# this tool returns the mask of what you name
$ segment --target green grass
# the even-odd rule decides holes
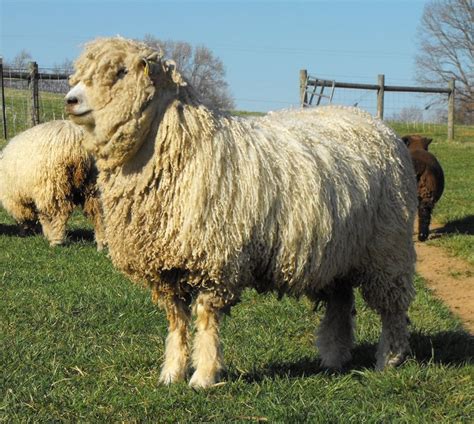
[[[447,142],[447,128],[446,124],[415,123],[387,122],[401,136],[409,134],[420,134],[434,139],[434,142]],[[455,125],[455,132],[454,142],[459,143],[474,143],[474,126],[470,125]]]
[[[234,110],[230,112],[233,116],[248,117],[258,117],[266,115],[266,113],[262,112],[245,111],[235,110]]]
[[[148,292],[132,284],[114,270],[105,253],[98,253],[90,240],[78,237],[89,233],[90,226],[77,214],[70,229],[73,240],[67,247],[50,248],[41,236],[18,238],[12,221],[0,211],[1,295],[0,299],[1,341],[0,419],[7,421],[58,421],[251,422],[265,419],[274,422],[466,422],[474,420],[472,356],[474,352],[474,343],[444,305],[434,299],[417,278],[418,294],[410,310],[412,354],[406,364],[395,370],[377,372],[373,370],[376,343],[380,329],[379,319],[357,298],[358,341],[353,361],[346,373],[331,376],[321,371],[317,352],[314,348],[314,331],[321,316],[312,312],[309,301],[285,298],[279,302],[273,295],[261,296],[252,291],[246,292],[243,300],[222,323],[222,338],[227,369],[222,386],[197,393],[183,383],[168,388],[157,385],[166,332],[165,315],[152,305]]]

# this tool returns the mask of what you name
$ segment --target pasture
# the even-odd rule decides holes
[[[343,374],[327,374],[320,369],[318,353],[314,348],[314,333],[322,314],[314,313],[308,301],[285,298],[280,302],[273,296],[261,296],[250,290],[222,323],[222,340],[227,368],[222,383],[212,389],[196,392],[182,383],[169,387],[157,386],[166,333],[165,315],[152,304],[148,291],[132,284],[114,270],[105,252],[97,252],[93,243],[90,224],[77,212],[69,226],[70,243],[64,247],[50,248],[42,236],[20,237],[13,221],[0,208],[0,280],[2,295],[0,302],[1,347],[0,421],[56,421],[255,422],[470,422],[474,421],[473,340],[444,305],[433,297],[420,278],[416,278],[417,296],[410,309],[412,354],[400,368],[383,372],[374,372],[375,348],[380,329],[378,318],[357,296],[357,341],[352,361]],[[474,263],[473,229],[474,127],[458,127],[458,142],[446,144],[446,126],[430,127],[424,134],[434,138],[431,150],[437,155],[446,172],[446,191],[435,210],[434,219],[445,225],[446,232],[432,242]],[[420,131],[393,124],[400,135]]]

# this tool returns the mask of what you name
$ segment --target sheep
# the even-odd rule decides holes
[[[418,240],[423,242],[428,239],[432,212],[436,203],[439,201],[444,190],[444,173],[440,164],[434,155],[428,151],[428,147],[432,139],[417,135],[407,135],[401,138],[407,146],[410,152],[417,179],[418,205]]]
[[[313,109],[281,111],[250,120],[210,110],[202,104],[171,62],[139,42],[118,37],[99,39],[88,43],[76,62],[70,90],[65,99],[70,119],[86,128],[85,146],[96,157],[109,253],[114,265],[132,280],[151,288],[153,300],[165,309],[169,325],[160,382],[167,385],[185,379],[190,358],[194,369],[188,385],[198,389],[214,385],[225,367],[219,337],[219,325],[222,315],[238,302],[244,289],[307,297],[315,302],[324,300],[326,308],[317,340],[322,367],[339,369],[350,360],[354,342],[353,311],[354,302],[353,287],[359,286],[366,302],[382,316],[382,332],[377,353],[377,369],[400,364],[408,351],[407,309],[414,295],[413,280],[415,255],[412,231],[416,206],[415,177],[407,149],[390,128],[365,112],[352,108],[330,106]],[[191,313],[196,317],[192,352],[188,347]]]
[[[84,213],[93,221],[98,251],[103,248],[103,225],[101,217],[99,199],[96,184],[97,173],[92,156],[85,151],[82,145],[83,129],[67,120],[57,120],[38,125],[24,131],[11,139],[1,153],[0,164],[0,204],[19,224],[22,233],[35,227],[38,219],[44,235],[52,246],[60,245],[65,241],[66,224],[75,206],[82,206]]]

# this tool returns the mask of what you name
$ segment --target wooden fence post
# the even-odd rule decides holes
[[[7,132],[6,113],[5,96],[4,89],[3,68],[3,58],[0,57],[0,79],[1,93],[2,113],[3,130],[4,138],[7,139]]]
[[[30,62],[29,67],[29,76],[28,81],[30,92],[30,101],[31,99],[30,108],[30,126],[38,125],[40,121],[39,116],[39,91],[38,87],[39,79],[38,70],[38,66],[36,62]]]
[[[378,85],[379,87],[377,93],[377,117],[382,120],[383,120],[384,114],[384,100],[385,82],[385,78],[384,74],[379,74],[378,77]]]
[[[306,88],[307,78],[308,74],[306,69],[302,69],[301,71],[300,69],[300,102],[302,107],[305,107],[307,103],[307,97]]]
[[[451,80],[448,85],[449,90],[448,101],[448,141],[453,141],[454,139],[454,130],[455,108],[455,79],[451,79]]]

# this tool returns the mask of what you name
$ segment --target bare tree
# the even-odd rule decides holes
[[[417,122],[423,122],[424,118],[423,110],[421,108],[414,106],[408,106],[400,109],[399,113],[394,115],[392,119],[398,122],[410,123]]]
[[[7,67],[18,70],[21,69],[28,69],[29,63],[33,60],[32,56],[27,50],[23,49],[10,61],[7,61],[6,66]]]
[[[198,46],[193,48],[189,43],[181,41],[160,40],[151,35],[146,35],[143,41],[151,47],[157,49],[161,49],[165,57],[175,61],[178,69],[194,88],[204,103],[209,106],[215,108],[229,110],[235,107],[233,99],[230,93],[228,84],[225,80],[225,69],[221,60],[212,53],[212,51],[205,46]]]
[[[55,63],[52,70],[55,73],[62,73],[70,75],[74,72],[74,64],[72,60],[67,58],[66,58],[59,64]]]
[[[431,0],[425,7],[418,30],[418,40],[419,52],[416,57],[416,76],[418,81],[423,84],[447,85],[453,77],[456,81],[457,114],[464,123],[474,123],[474,74],[473,57],[474,53],[473,34],[473,21],[474,16],[472,0]]]

